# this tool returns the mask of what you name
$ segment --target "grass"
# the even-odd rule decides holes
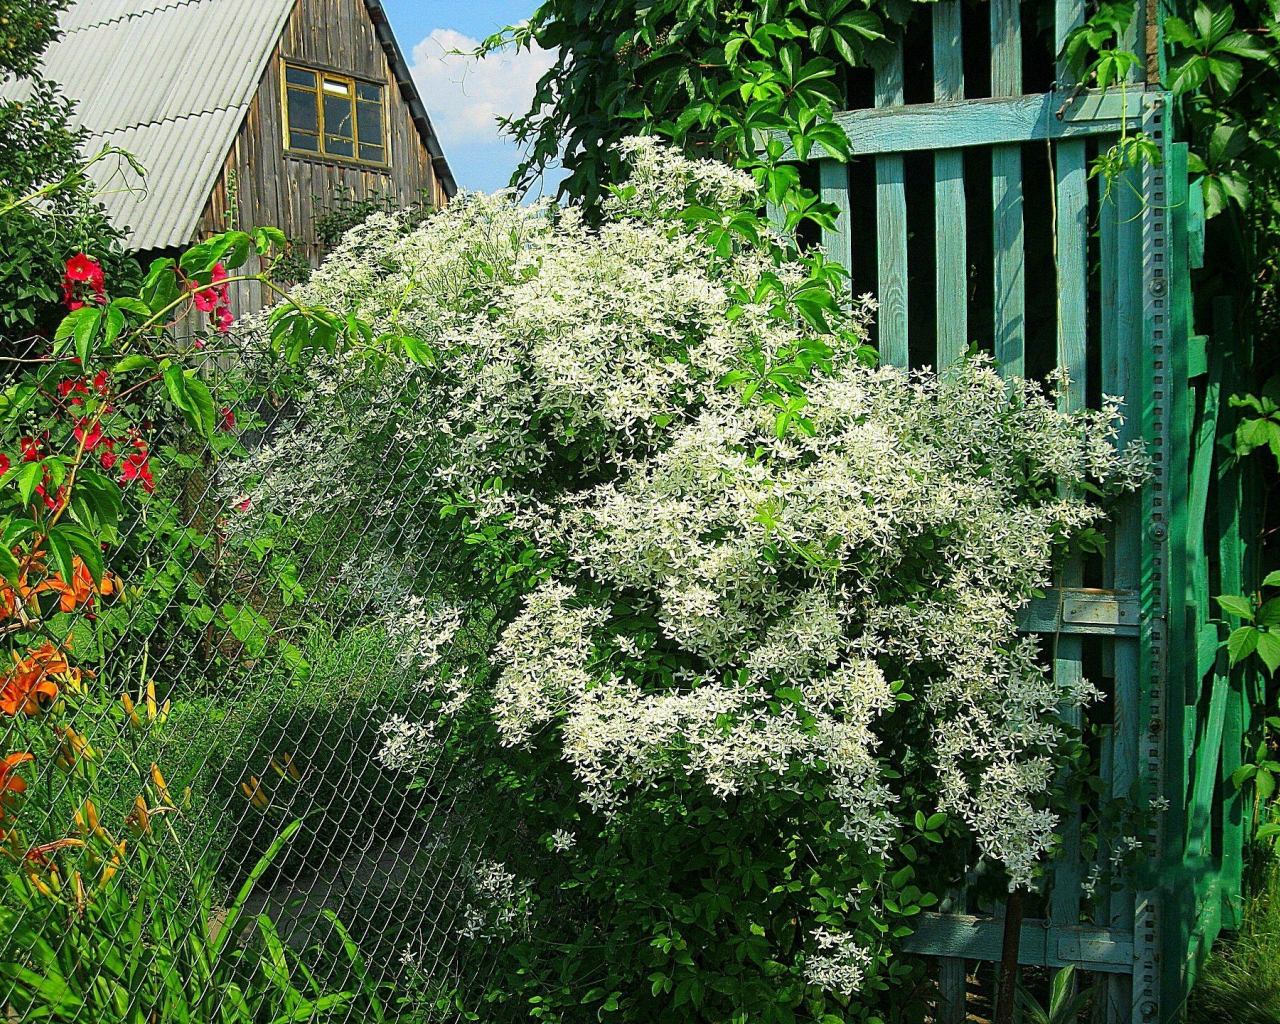
[[[1204,965],[1188,1004],[1187,1023],[1195,1024],[1280,1024],[1280,860],[1273,860],[1262,874],[1260,891],[1246,904],[1244,922],[1238,934],[1219,944]]]

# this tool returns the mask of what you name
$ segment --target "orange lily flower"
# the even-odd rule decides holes
[[[26,781],[14,772],[19,765],[35,760],[31,753],[10,754],[0,761],[0,804],[11,795],[20,796],[27,788]],[[3,819],[3,810],[0,806],[0,819]]]
[[[72,613],[80,606],[91,604],[95,595],[109,596],[119,590],[119,579],[109,571],[104,573],[99,583],[95,584],[87,566],[79,556],[74,556],[72,579],[68,582],[63,580],[60,574],[54,573],[33,589],[33,594],[56,593],[60,595],[59,608],[63,613]]]
[[[28,651],[26,659],[14,652],[15,664],[8,674],[0,679],[0,712],[13,717],[21,712],[29,716],[38,715],[57,699],[60,683],[73,690],[81,689],[83,675],[80,669],[71,667],[63,650],[46,641],[39,649]]]
[[[76,838],[64,838],[34,848],[26,854],[26,860],[45,866],[50,864],[48,855],[65,849],[85,847],[84,841]]]

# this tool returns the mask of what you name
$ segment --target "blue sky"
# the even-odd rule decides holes
[[[553,57],[547,52],[504,54],[478,62],[451,52],[472,50],[480,40],[507,25],[528,18],[538,6],[538,0],[382,0],[392,26],[403,49],[457,181],[463,188],[490,191],[505,186],[520,157],[516,146],[499,135],[494,117],[526,111],[536,82]],[[556,179],[545,184],[553,194]]]

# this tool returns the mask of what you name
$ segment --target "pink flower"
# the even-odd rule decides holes
[[[244,512],[248,511],[251,506],[251,500],[248,496],[239,501],[236,505],[237,511]]]
[[[97,301],[105,300],[105,281],[102,267],[97,261],[83,253],[79,253],[66,261],[63,283],[64,300],[69,309],[74,310],[84,307],[84,302],[77,296],[83,293],[83,289],[78,289],[77,285],[87,286]]]

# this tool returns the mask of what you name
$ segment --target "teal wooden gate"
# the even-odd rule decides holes
[[[1107,693],[1105,705],[1088,712],[1103,791],[1063,826],[1063,846],[1040,910],[1022,929],[1021,963],[1055,969],[1071,963],[1093,976],[1095,1024],[1176,1020],[1200,956],[1239,911],[1244,812],[1227,778],[1239,763],[1247,713],[1239,676],[1227,669],[1210,595],[1241,592],[1241,481],[1217,442],[1233,428],[1224,407],[1236,360],[1225,315],[1212,345],[1192,330],[1191,272],[1204,253],[1198,190],[1189,187],[1186,148],[1172,136],[1168,96],[1158,87],[1158,33],[1140,20],[1131,28],[1131,49],[1149,54],[1149,68],[1104,93],[1079,88],[1052,58],[1084,15],[1084,0],[1022,5],[1013,0],[974,5],[941,0],[875,76],[873,101],[837,115],[856,157],[850,165],[823,159],[817,169],[824,198],[842,209],[836,229],[822,238],[828,252],[852,269],[855,289],[879,296],[878,343],[884,360],[946,367],[975,343],[990,350],[1008,374],[1032,376],[1056,367],[1071,376],[1063,404],[1077,409],[1112,394],[1127,399],[1126,438],[1145,438],[1156,470],[1149,487],[1112,512],[1111,542],[1102,565],[1068,565],[1058,588],[1026,611],[1025,628],[1043,635],[1045,650],[1064,685],[1085,675]],[[961,892],[950,913],[925,916],[912,942],[914,950],[938,958],[938,1022],[960,1023],[983,966],[1000,958],[1003,928],[999,906],[981,906]],[[1092,160],[1135,131],[1157,144],[1164,159],[1135,166],[1111,182],[1089,174]],[[1124,851],[1141,863],[1113,890],[1085,898],[1082,885]],[[1037,17],[1048,10],[1053,23],[1037,36]]]

